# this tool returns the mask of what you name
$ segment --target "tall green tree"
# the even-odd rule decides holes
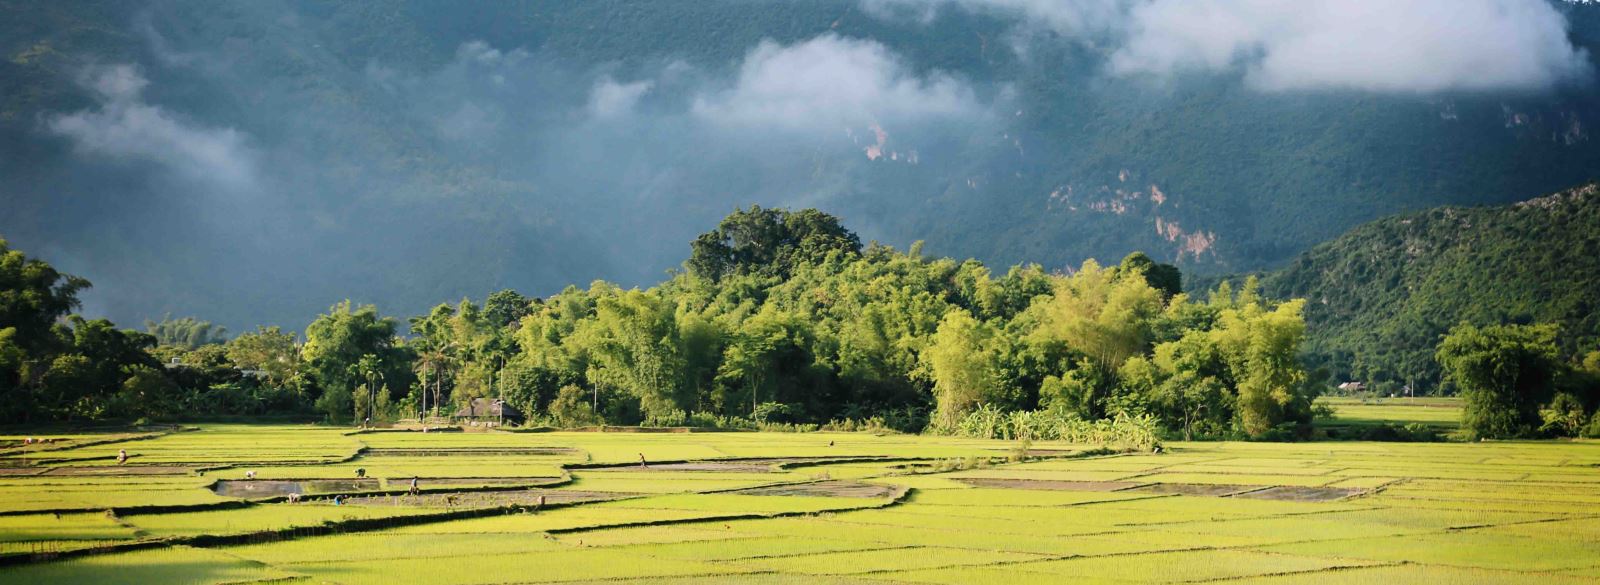
[[[752,206],[749,210],[736,210],[722,221],[715,230],[701,235],[692,243],[691,256],[686,264],[691,271],[705,278],[719,280],[725,276],[751,273],[760,275],[786,277],[800,264],[819,262],[831,253],[859,254],[861,249],[859,237],[843,227],[837,217],[812,209],[793,211]]]
[[[268,383],[278,386],[284,385],[302,372],[303,364],[295,332],[285,332],[276,326],[263,326],[252,332],[244,333],[228,341],[225,345],[227,358],[239,368],[263,372]]]
[[[169,316],[158,322],[149,320],[145,321],[145,332],[155,337],[158,345],[179,347],[186,349],[194,349],[204,345],[224,343],[227,339],[226,328],[194,317],[174,319]]]
[[[309,370],[324,394],[318,400],[319,408],[333,420],[344,421],[354,412],[353,391],[365,381],[365,374],[360,367],[364,356],[373,356],[381,381],[391,387],[409,385],[409,355],[396,344],[397,323],[393,318],[381,316],[374,305],[355,307],[347,300],[332,306],[328,312],[317,317],[308,327],[302,353]]]
[[[1551,397],[1560,364],[1556,340],[1559,327],[1553,324],[1531,325],[1494,325],[1483,327],[1463,323],[1451,329],[1439,344],[1435,356],[1447,379],[1458,387],[1464,399],[1463,428],[1475,438],[1514,438],[1531,435],[1541,423],[1539,408]]]
[[[1000,336],[993,327],[978,321],[963,309],[955,309],[945,314],[924,356],[933,381],[936,401],[934,424],[941,429],[953,429],[960,420],[980,405],[1014,406],[1014,393],[1005,387],[999,370],[998,359],[1002,351],[997,345]]]

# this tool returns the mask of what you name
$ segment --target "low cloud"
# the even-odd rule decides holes
[[[917,121],[940,117],[967,115],[980,109],[971,87],[937,70],[919,76],[882,44],[869,40],[849,39],[830,34],[788,46],[765,40],[747,54],[730,89],[702,94],[692,104],[695,115],[722,125],[759,126],[830,131],[842,127],[862,126],[886,120]]]
[[[1112,75],[1165,77],[1191,71],[1242,73],[1249,86],[1264,91],[1339,89],[1402,93],[1497,90],[1536,91],[1575,81],[1585,81],[1592,75],[1586,53],[1569,42],[1565,17],[1547,0],[1212,0],[1109,0],[1102,2],[1063,2],[1048,0],[864,0],[871,13],[884,17],[955,6],[970,11],[1012,15],[1025,27],[1044,27],[1069,38],[1094,40],[1094,45],[1109,47],[1108,70]]]
[[[144,102],[142,94],[150,82],[131,64],[91,68],[84,76],[81,83],[97,96],[100,107],[46,118],[46,126],[49,131],[70,140],[79,155],[153,161],[188,179],[236,190],[251,187],[256,183],[257,167],[243,134],[231,128],[212,128],[182,120],[161,107]]]
[[[456,56],[458,61],[475,63],[486,66],[515,65],[527,59],[531,55],[521,48],[508,51],[503,51],[493,47],[483,40],[472,40],[458,46]]]
[[[1350,89],[1384,92],[1433,92],[1451,90],[1541,90],[1588,75],[1587,55],[1568,42],[1566,20],[1545,0],[1308,0],[1281,2],[1270,0],[1157,0],[1138,4],[1131,11],[1127,41],[1111,56],[1111,70],[1116,73],[1165,75],[1192,68],[1217,70],[1242,67],[1248,84],[1263,90]]]
[[[604,77],[596,83],[591,92],[587,108],[593,119],[610,120],[625,117],[633,112],[639,100],[655,86],[654,82],[649,80],[620,83],[610,77]]]

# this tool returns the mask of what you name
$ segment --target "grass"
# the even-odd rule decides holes
[[[522,583],[621,580],[657,583],[1005,583],[1226,581],[1244,583],[1578,583],[1600,578],[1600,442],[1414,443],[1171,443],[1166,453],[1038,460],[939,473],[907,474],[904,458],[946,460],[1007,455],[1012,445],[1003,442],[896,435],[723,433],[362,433],[316,427],[223,425],[134,441],[60,449],[78,458],[55,466],[94,472],[36,468],[37,475],[0,475],[0,524],[0,555],[20,555],[170,537],[235,534],[445,511],[408,505],[403,498],[375,506],[334,506],[321,502],[108,516],[105,507],[234,502],[207,489],[218,478],[349,478],[361,467],[386,490],[415,474],[428,489],[447,489],[446,478],[555,477],[565,464],[651,460],[843,456],[894,459],[806,466],[774,471],[657,468],[571,469],[572,482],[540,493],[635,496],[539,510],[485,509],[483,517],[445,521],[204,549],[173,547],[0,568],[0,583],[228,583],[267,580],[288,583]],[[882,498],[725,493],[733,488],[809,481],[825,476],[912,488],[899,503]],[[1372,491],[1333,501],[1292,501],[1163,493],[1146,488],[1200,490],[1194,486],[1330,486]],[[228,466],[205,474],[132,475],[97,456],[120,448],[169,466]],[[83,511],[61,514],[15,513],[55,507]],[[1071,451],[1072,445],[1036,444],[1035,448]],[[363,449],[388,449],[377,456],[356,456]]]
[[[573,549],[575,550],[514,554],[476,555],[456,561],[430,558],[390,559],[379,561],[351,561],[297,565],[294,570],[317,579],[349,585],[392,585],[396,583],[451,583],[463,585],[510,583],[535,583],[589,579],[610,579],[702,575],[721,575],[740,572],[737,568],[724,565],[659,558],[642,559],[626,552],[612,549]]]

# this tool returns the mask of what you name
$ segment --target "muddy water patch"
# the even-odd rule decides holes
[[[215,493],[224,497],[251,498],[285,496],[291,494],[312,495],[322,493],[338,493],[368,491],[376,491],[380,489],[380,481],[376,479],[297,479],[293,480],[220,480],[212,487]]]
[[[1255,485],[1205,484],[1171,483],[1157,483],[1135,489],[1129,492],[1169,495],[1203,496],[1210,497],[1224,497],[1262,489],[1263,486]]]
[[[1068,491],[1108,492],[1138,487],[1143,484],[1134,482],[1094,481],[1042,480],[999,478],[960,478],[955,480],[977,487],[992,488],[1037,490]]]
[[[1340,500],[1365,493],[1367,490],[1360,488],[1279,486],[1238,494],[1232,497],[1256,499],[1301,502],[1330,502]]]
[[[500,507],[515,505],[530,506],[606,501],[635,496],[635,493],[574,490],[546,489],[528,489],[530,490],[499,491],[429,492],[417,495],[383,495],[351,497],[344,500],[347,505],[368,506],[393,506],[443,508],[477,508]]]

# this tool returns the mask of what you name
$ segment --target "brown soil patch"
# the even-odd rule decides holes
[[[219,480],[212,490],[220,496],[243,498],[273,497],[294,494],[311,495],[309,494],[366,491],[375,491],[381,488],[378,479],[305,479],[303,480]]]
[[[48,470],[47,468],[11,467],[0,467],[0,477],[13,477],[39,475]]]
[[[776,466],[791,464],[814,463],[826,463],[838,460],[856,460],[860,458],[846,457],[800,457],[794,458],[741,459],[735,460],[709,460],[641,465],[637,463],[631,463],[593,467],[589,469],[606,470],[639,471],[643,472],[660,471],[724,472],[765,473],[774,472]]]
[[[631,493],[570,490],[551,490],[531,489],[524,491],[463,492],[427,493],[416,495],[368,496],[347,498],[343,501],[348,505],[371,506],[395,506],[461,508],[488,508],[514,505],[537,506],[542,498],[545,505],[613,500],[636,495]]]
[[[1308,487],[1280,486],[1239,494],[1233,497],[1257,499],[1301,502],[1330,502],[1361,494],[1367,490],[1360,488]]]
[[[1196,496],[1223,497],[1259,489],[1262,486],[1240,485],[1209,484],[1166,483],[1157,483],[1128,491],[1141,493],[1166,494]]]
[[[126,466],[57,467],[51,468],[41,475],[54,476],[104,476],[173,475],[187,475],[198,469],[193,467],[171,466],[151,466],[130,465]]]
[[[779,496],[821,496],[863,498],[884,498],[893,496],[898,490],[895,486],[838,480],[798,484],[762,487],[734,491],[729,493],[744,495]]]
[[[1026,451],[1025,455],[1029,457],[1041,457],[1045,458],[1070,456],[1078,454],[1083,451],[1079,449],[1058,449],[1034,448]],[[999,449],[998,451],[1009,453],[1014,451]]]
[[[361,453],[366,457],[406,456],[413,457],[454,456],[578,456],[582,453],[573,448],[557,447],[533,447],[529,448],[385,448],[367,449]]]
[[[431,487],[443,485],[448,486],[514,486],[521,485],[534,486],[563,481],[562,477],[492,477],[470,478],[425,478],[419,479],[419,483],[426,487]],[[408,478],[390,478],[389,484],[391,488],[398,486],[403,487],[408,484]]]
[[[1088,481],[1038,480],[999,478],[959,478],[958,481],[977,487],[1038,490],[1107,492],[1128,489],[1142,484],[1132,482],[1104,481],[1100,482]]]
[[[770,464],[753,462],[688,462],[683,463],[644,465],[634,465],[631,470],[644,472],[659,471],[729,472],[762,473],[774,472]]]

